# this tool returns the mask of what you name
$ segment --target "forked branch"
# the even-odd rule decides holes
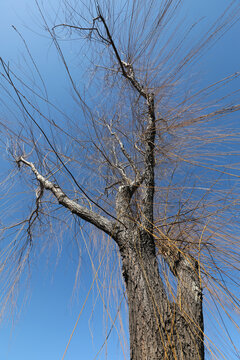
[[[123,143],[116,132],[113,131],[111,126],[108,124],[106,125],[110,133],[116,140],[116,141],[120,147],[122,153],[128,162],[135,174],[135,180],[133,180],[127,177],[127,176],[124,170],[124,172],[123,177],[127,184],[131,186],[129,187],[135,187],[137,188],[142,182],[144,178],[144,175],[141,175],[137,167],[132,159],[130,155],[127,151]]]
[[[40,185],[42,187],[46,190],[50,191],[61,205],[82,219],[92,224],[109,235],[116,240],[117,228],[118,230],[116,223],[111,221],[103,216],[98,214],[92,210],[86,207],[82,206],[75,201],[69,198],[57,184],[55,184],[47,179],[42,175],[38,171],[33,163],[26,160],[22,157],[17,160],[17,164],[20,166],[21,163],[24,164],[30,168],[34,174]]]

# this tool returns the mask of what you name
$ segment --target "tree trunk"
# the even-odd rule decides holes
[[[121,248],[121,252],[123,268],[123,275],[126,286],[129,310],[130,354],[130,360],[158,360],[162,359],[175,360],[204,360],[203,336],[202,299],[201,294],[191,282],[192,276],[192,269],[185,264],[185,269],[180,262],[178,270],[182,280],[178,287],[178,299],[181,298],[181,302],[177,301],[176,304],[169,301],[164,285],[160,276],[154,242],[150,241],[150,237],[145,233],[138,235],[132,233],[125,234],[125,246]],[[194,299],[188,292],[194,294]],[[184,295],[185,290],[188,294]]]
[[[203,320],[202,297],[202,293],[201,282],[199,272],[199,264],[192,256],[184,256],[179,252],[179,259],[175,266],[176,275],[178,279],[177,298],[177,302],[179,309],[179,311],[176,317],[176,326],[179,332],[181,340],[183,352],[185,355],[184,359],[204,359],[204,327]]]

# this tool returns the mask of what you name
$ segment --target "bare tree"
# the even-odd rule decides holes
[[[236,1],[232,2],[226,10],[201,36],[195,30],[200,23],[186,27],[181,20],[182,1],[174,0],[157,1],[151,0],[86,2],[72,3],[66,0],[52,25],[37,2],[44,27],[56,48],[71,86],[74,106],[69,112],[61,110],[49,100],[42,77],[29,52],[32,67],[41,81],[20,77],[2,58],[2,83],[6,93],[14,100],[19,112],[16,118],[21,128],[15,129],[2,122],[2,128],[8,135],[8,149],[16,164],[14,173],[19,172],[36,193],[33,208],[28,216],[13,225],[5,226],[4,231],[15,229],[19,232],[2,259],[1,269],[11,274],[6,300],[11,296],[23,268],[29,262],[38,228],[48,232],[48,224],[57,220],[59,206],[67,210],[78,225],[79,218],[104,233],[116,244],[121,261],[129,314],[130,356],[131,360],[164,359],[204,359],[206,350],[215,347],[204,335],[203,298],[219,307],[223,302],[239,312],[239,301],[237,296],[238,240],[236,233],[239,193],[234,187],[239,175],[236,164],[234,148],[239,140],[239,134],[233,131],[234,113],[240,110],[237,100],[238,90],[231,90],[239,76],[237,72],[201,89],[191,79],[192,70],[201,57],[238,19],[240,8]],[[81,78],[69,64],[69,54],[64,55],[64,45],[61,40],[74,40],[79,51],[74,64],[87,70],[85,74],[80,70]],[[225,357],[216,349],[211,352],[212,358],[219,359]]]

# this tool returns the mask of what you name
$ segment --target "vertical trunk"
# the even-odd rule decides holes
[[[123,270],[123,274],[125,281],[127,293],[129,309],[129,322],[130,344],[130,360],[167,359],[166,354],[170,351],[166,348],[171,345],[171,341],[167,342],[165,330],[168,324],[170,307],[167,298],[162,281],[159,275],[157,260],[153,251],[142,252],[137,249],[130,246],[122,251]],[[172,325],[169,324],[169,331]]]
[[[126,246],[121,249],[123,268],[123,274],[125,281],[127,292],[129,311],[130,353],[130,360],[158,360],[162,359],[175,360],[204,360],[202,329],[203,331],[202,312],[202,302],[201,295],[196,288],[190,287],[191,269],[183,269],[181,285],[179,281],[178,297],[181,297],[181,307],[169,301],[162,281],[159,272],[157,259],[154,244],[149,244],[149,237],[145,238],[142,233],[140,241],[133,239],[132,234],[128,234],[125,242]],[[182,295],[186,290],[188,295]],[[190,316],[193,321],[188,321]],[[191,294],[195,294],[193,299]]]
[[[180,254],[179,257],[179,261],[177,262],[175,271],[178,279],[177,298],[177,302],[180,311],[176,319],[176,325],[182,340],[181,339],[183,353],[186,359],[204,359],[204,337],[203,330],[204,332],[202,301],[202,293],[201,282],[199,274],[199,264],[195,259],[189,256],[184,256]]]
[[[116,207],[117,217],[122,225],[119,229],[117,242],[119,245],[122,258],[123,270],[128,300],[129,312],[130,354],[131,360],[204,360],[202,305],[202,294],[196,266],[197,263],[193,261],[189,262],[177,253],[176,258],[165,258],[178,281],[178,297],[176,303],[170,302],[159,272],[154,240],[153,235],[154,220],[153,211],[155,182],[154,181],[154,169],[155,165],[154,156],[156,127],[155,127],[154,94],[145,94],[148,111],[147,125],[144,138],[145,152],[144,184],[142,194],[141,210],[136,215],[131,206],[131,200],[137,185],[123,184],[119,187],[116,199]],[[139,218],[141,226],[134,219]]]

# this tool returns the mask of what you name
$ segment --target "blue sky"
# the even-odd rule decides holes
[[[86,251],[82,253],[79,288],[73,293],[75,274],[72,264],[76,270],[76,260],[72,256],[73,249],[67,239],[63,246],[62,255],[56,266],[56,248],[52,249],[50,255],[41,254],[32,267],[31,278],[28,287],[20,286],[17,309],[18,315],[13,319],[11,315],[7,313],[0,325],[0,360],[36,360],[45,359],[58,360],[62,358],[68,340],[91,284],[92,278],[91,266]],[[61,67],[54,56],[48,39],[37,35],[42,32],[40,24],[36,22],[36,12],[33,0],[1,0],[0,23],[0,56],[7,61],[17,63],[21,57],[23,45],[15,31],[11,27],[12,23],[19,29],[26,39],[34,57],[38,60],[40,70],[44,71],[50,94],[54,94],[55,100],[62,104],[68,103],[64,95],[68,85],[58,80]],[[94,294],[91,293],[87,302],[65,358],[66,360],[85,359],[93,359],[103,343],[105,334],[103,308],[99,299],[92,315],[92,309],[95,299]],[[215,46],[202,61],[201,66],[210,82],[230,74],[239,70],[240,58],[240,44],[239,40],[240,24],[238,23]],[[205,15],[211,20],[228,4],[229,0],[206,0],[198,1],[188,0],[188,9],[187,16],[201,17]],[[124,359],[116,333],[112,331],[107,351],[109,359]],[[106,354],[104,349],[97,359],[104,359]],[[57,81],[58,85],[57,92],[55,85]],[[60,84],[64,90],[60,92]],[[234,332],[233,337],[237,336]]]

